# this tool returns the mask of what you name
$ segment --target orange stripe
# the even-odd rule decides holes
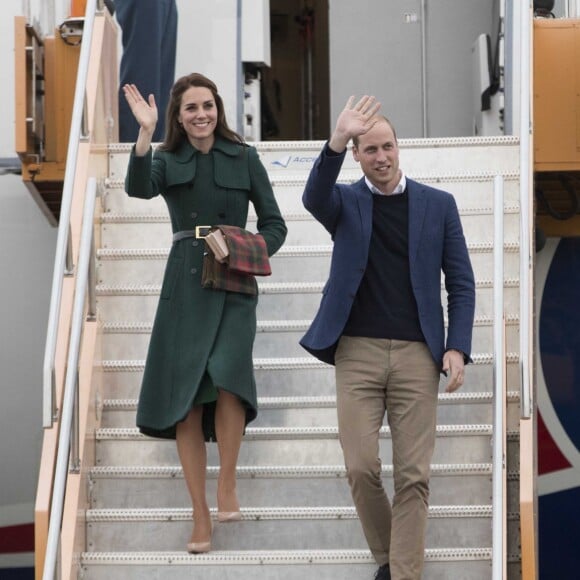
[[[70,17],[84,17],[86,12],[86,0],[71,0],[71,12]]]

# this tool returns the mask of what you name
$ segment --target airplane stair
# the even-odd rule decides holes
[[[243,514],[242,522],[216,525],[210,554],[190,555],[185,550],[192,524],[191,508],[174,442],[143,437],[135,427],[135,409],[148,341],[172,233],[163,199],[144,201],[129,198],[122,189],[130,146],[119,144],[109,146],[109,177],[102,201],[97,269],[98,316],[103,329],[102,362],[104,379],[99,408],[100,425],[95,435],[96,465],[90,472],[89,509],[86,513],[87,550],[80,555],[83,580],[201,579],[336,580],[372,578],[376,567],[367,548],[351,500],[337,434],[333,369],[309,356],[298,344],[317,308],[328,271],[331,246],[329,235],[302,207],[301,195],[308,172],[323,143],[317,142],[274,142],[257,144],[289,228],[287,242],[272,260],[273,276],[259,280],[258,330],[253,354],[260,406],[258,419],[249,426],[240,452],[238,492]],[[518,494],[519,356],[519,150],[517,138],[401,140],[401,166],[408,176],[453,193],[458,203],[476,277],[477,295],[472,364],[467,368],[465,384],[461,391],[446,395],[441,388],[436,448],[433,460],[424,578],[430,580],[481,580],[491,578],[492,531],[493,277],[493,178],[499,174],[504,179],[504,287],[507,363],[507,534],[508,578],[520,578]],[[385,426],[380,434],[384,480],[392,496],[392,473],[389,429]],[[214,517],[218,462],[216,444],[209,444],[208,496]],[[359,166],[348,155],[340,178],[346,181],[360,178]],[[253,214],[247,229],[256,228]]]

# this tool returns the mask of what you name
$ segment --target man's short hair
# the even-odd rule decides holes
[[[377,118],[378,116],[380,120],[383,120],[389,125],[393,132],[393,134],[395,138],[395,142],[397,143],[397,136],[395,128],[391,121],[385,116],[383,115],[377,115]],[[360,137],[356,136],[352,138],[353,144],[355,148],[358,148],[359,142],[359,138]]]

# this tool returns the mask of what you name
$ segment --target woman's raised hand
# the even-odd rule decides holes
[[[136,120],[143,131],[150,135],[154,132],[158,119],[158,111],[153,94],[149,95],[147,102],[134,84],[125,84],[123,88],[125,98]]]

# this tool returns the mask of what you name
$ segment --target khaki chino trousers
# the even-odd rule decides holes
[[[335,355],[339,436],[344,455],[348,479],[354,503],[370,550],[379,565],[389,563],[392,580],[419,580],[423,567],[426,525],[428,512],[430,466],[435,443],[437,400],[440,373],[425,343],[396,340],[342,336]],[[378,436],[386,413],[391,432],[393,464],[394,494],[391,505],[382,483]]]

